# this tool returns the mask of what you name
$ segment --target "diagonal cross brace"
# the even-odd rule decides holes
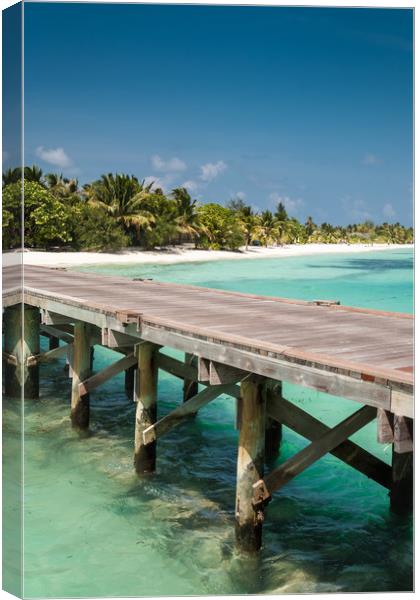
[[[333,428],[292,457],[287,460],[264,479],[260,480],[253,485],[254,492],[252,502],[255,509],[271,500],[272,493],[282,487],[292,479],[340,444],[376,417],[376,409],[369,406],[364,406]]]
[[[79,395],[83,396],[122,371],[129,368],[137,363],[137,359],[134,354],[130,354],[125,356],[109,366],[79,384]]]
[[[272,418],[288,427],[299,434],[311,441],[315,441],[331,429],[326,425],[294,404],[277,395],[267,401],[267,414]],[[388,489],[391,487],[392,471],[390,466],[366,450],[349,440],[345,440],[329,452],[333,455],[371,479]]]
[[[143,431],[143,443],[147,445],[182,422],[185,418],[195,413],[201,408],[222,394],[232,395],[236,389],[236,385],[232,384],[224,384],[220,385],[212,386],[206,388],[178,407],[169,414],[159,420],[154,424]]]

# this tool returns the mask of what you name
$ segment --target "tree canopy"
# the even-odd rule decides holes
[[[24,199],[24,246],[31,248],[57,248],[97,250],[113,250],[127,246],[141,246],[146,249],[189,242],[200,248],[234,250],[254,244],[266,246],[315,242],[332,243],[382,242],[396,244],[413,242],[413,229],[397,223],[374,224],[371,220],[339,227],[326,222],[317,225],[310,215],[303,223],[294,217],[289,216],[283,203],[279,202],[274,212],[268,209],[257,211],[240,197],[231,199],[224,205],[217,203],[203,203],[193,198],[185,187],[177,187],[167,194],[152,182],[146,183],[133,175],[117,173],[104,174],[98,179],[80,188],[78,181],[56,173],[44,173],[35,165],[29,167],[9,169],[3,173],[3,249],[21,247],[22,201],[22,190]]]

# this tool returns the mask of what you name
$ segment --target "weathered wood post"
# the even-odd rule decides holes
[[[5,352],[8,356],[5,366],[5,394],[9,396],[20,397],[23,389],[25,398],[32,399],[39,397],[39,365],[35,362],[28,367],[27,361],[30,357],[39,354],[40,350],[39,344],[40,328],[39,308],[20,304],[5,308],[4,315],[4,346]]]
[[[72,387],[71,404],[71,419],[72,425],[75,429],[84,430],[88,429],[90,412],[89,401],[89,394],[80,395],[79,384],[88,378],[91,372],[90,365],[90,324],[82,322],[75,322],[74,327],[74,333],[73,348],[71,354]]]
[[[24,395],[25,399],[34,399],[39,397],[39,366],[36,361],[31,366],[27,366],[27,361],[29,357],[38,355],[40,352],[40,312],[38,308],[24,304],[23,317],[24,315],[23,330],[23,353],[22,357],[23,371]]]
[[[264,380],[256,375],[250,375],[241,382],[241,390],[239,404],[239,416],[238,420],[239,430],[235,519],[236,519],[235,529],[237,545],[240,549],[248,552],[257,550],[261,547],[263,514],[261,510],[255,511],[252,504],[253,490],[253,484],[263,477],[265,437],[265,396],[263,392]]]
[[[128,399],[133,400],[134,389],[135,383],[135,379],[136,365],[134,365],[125,370],[125,391]]]
[[[273,461],[278,457],[280,450],[280,445],[282,437],[282,424],[268,416],[266,416],[265,445],[265,461]],[[277,398],[277,401],[281,401],[282,397],[282,383],[270,380],[266,380],[264,391],[267,403],[273,398]]]
[[[157,414],[157,393],[158,371],[156,356],[158,348],[155,344],[146,342],[135,346],[135,350],[137,358],[137,368],[135,377],[134,396],[134,400],[136,403],[135,442],[134,463],[136,473],[140,476],[154,471],[156,463],[156,440],[145,446],[143,442],[143,431],[156,422]]]
[[[185,402],[187,401],[198,393],[198,382],[193,380],[184,379],[183,392],[183,401]],[[185,353],[185,364],[189,366],[196,366],[197,368],[198,362],[197,357],[193,354]]]
[[[21,370],[22,360],[22,304],[4,308],[3,320],[4,328],[4,351],[7,356],[4,357],[5,365],[5,395],[13,397],[20,397],[22,392],[21,382],[22,376]]]
[[[394,439],[392,457],[392,484],[390,494],[390,507],[393,512],[400,515],[405,515],[411,513],[413,509],[413,421],[411,418],[394,415]]]

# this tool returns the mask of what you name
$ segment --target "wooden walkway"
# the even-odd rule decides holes
[[[146,280],[136,280],[39,267],[25,266],[24,271],[24,288],[22,297],[20,271],[11,267],[3,269],[3,304],[5,308],[15,307],[20,302],[41,312],[41,332],[75,345],[77,337],[84,354],[96,343],[119,349],[126,356],[105,375],[96,376],[98,383],[123,369],[138,370],[137,401],[142,392],[147,396],[145,406],[154,404],[154,384],[147,373],[142,377],[148,390],[141,392],[141,361],[150,363],[153,353],[159,353],[158,365],[185,379],[186,403],[172,421],[183,418],[224,391],[239,398],[249,395],[249,420],[260,422],[251,398],[263,380],[269,419],[292,426],[297,419],[301,431],[315,444],[320,435],[324,442],[316,451],[315,460],[327,452],[334,452],[356,430],[378,415],[379,441],[389,441],[406,450],[410,434],[405,426],[413,417],[413,319],[411,315],[347,307],[328,301],[309,302],[260,296]],[[285,381],[354,400],[365,405],[354,423],[345,424],[338,437],[319,422],[308,422],[309,417],[296,413],[275,389],[275,385]],[[168,424],[157,427],[155,414],[146,409],[148,422],[137,438],[136,447],[150,448]],[[86,359],[76,354],[72,364],[73,372],[82,369],[77,385],[87,381],[87,387],[78,389],[79,399],[97,384],[89,380]],[[178,361],[169,360],[158,352],[160,347],[170,347],[187,353],[183,371]],[[259,490],[261,502],[256,501],[255,478],[252,503],[255,509],[271,497],[270,475]],[[77,334],[77,324],[90,327],[88,337],[82,330]],[[64,349],[51,348],[51,357],[63,355]],[[13,365],[13,350],[9,343],[8,363]],[[198,393],[197,382],[204,383],[208,388]],[[267,429],[267,416],[260,426]],[[258,454],[259,448],[253,447],[251,454]],[[279,488],[278,477],[272,488]]]

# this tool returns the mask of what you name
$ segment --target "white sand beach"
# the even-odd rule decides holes
[[[287,257],[322,254],[353,253],[409,248],[413,248],[412,244],[401,245],[383,244],[323,244],[288,245],[277,247],[250,247],[246,251],[244,247],[238,252],[228,251],[200,250],[187,247],[171,247],[159,250],[147,251],[137,248],[131,248],[115,252],[53,252],[25,250],[23,254],[23,264],[53,267],[68,267],[84,265],[115,264],[170,264],[222,260],[231,260],[269,258],[283,258]],[[21,251],[3,253],[3,267],[19,263],[21,256]]]

